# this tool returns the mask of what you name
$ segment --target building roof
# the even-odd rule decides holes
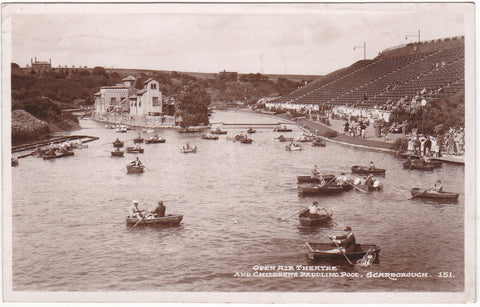
[[[93,95],[95,96],[100,96],[101,94],[101,92],[98,92]]]
[[[40,65],[50,65],[50,63],[46,61],[37,61],[32,63],[34,65],[42,64]]]
[[[146,84],[152,81],[156,81],[152,78],[147,79],[145,82],[144,80],[144,84]]]
[[[103,86],[99,88],[101,89],[127,89],[129,88],[122,85],[115,85],[113,86]]]
[[[137,79],[131,75],[128,76],[121,80],[124,81],[134,81]]]

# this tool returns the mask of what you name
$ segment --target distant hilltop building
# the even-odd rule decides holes
[[[131,115],[141,115],[158,116],[162,115],[162,93],[159,88],[159,82],[151,78],[145,81],[143,89],[137,90],[135,86],[137,79],[130,75],[122,80],[122,83],[112,86],[104,86],[100,88],[100,91],[95,94],[95,112],[98,114],[102,114],[110,112],[123,113],[127,113]]]
[[[31,61],[31,66],[33,70],[37,71],[41,71],[50,70],[51,68],[51,59],[49,59],[49,62],[45,61],[38,61],[36,56],[34,62],[32,58]]]

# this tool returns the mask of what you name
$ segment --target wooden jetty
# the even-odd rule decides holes
[[[51,143],[55,144],[59,144],[68,141],[78,140],[82,140],[82,143],[86,143],[100,139],[98,137],[82,135],[70,135],[72,136],[67,136],[55,137],[47,140],[39,141],[32,143],[25,144],[14,146],[12,148],[12,153],[15,153],[29,150],[33,150],[37,147],[41,147],[50,145]],[[21,155],[16,158],[23,158],[31,155],[33,153],[28,153],[30,154]]]

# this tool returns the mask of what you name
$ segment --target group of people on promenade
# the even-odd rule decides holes
[[[448,132],[442,137],[441,135],[433,136],[428,136],[420,135],[409,138],[407,146],[407,153],[412,154],[429,157],[432,156],[437,157],[441,157],[443,153],[454,155],[463,155],[465,151],[465,132],[463,127],[459,127],[455,128],[450,128]]]

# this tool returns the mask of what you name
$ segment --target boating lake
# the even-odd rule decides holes
[[[257,126],[252,145],[226,140],[250,127],[219,126],[229,132],[216,141],[201,139],[202,133],[182,134],[172,129],[156,129],[156,133],[167,139],[165,144],[143,144],[146,153],[138,155],[146,168],[143,174],[126,174],[126,166],[136,155],[125,153],[125,157],[111,157],[112,143],[117,137],[131,145],[137,132],[132,130],[122,134],[105,128],[105,123],[81,119],[82,129],[69,134],[97,136],[99,140],[88,143],[88,148],[74,150],[75,156],[48,161],[33,157],[20,159],[20,165],[12,169],[13,185],[12,223],[13,289],[19,291],[266,291],[285,292],[464,291],[464,166],[447,164],[433,171],[404,170],[401,160],[388,153],[368,151],[328,142],[326,147],[315,147],[302,142],[302,151],[287,152],[284,144],[273,139],[281,134],[297,137],[303,132],[292,124],[293,133],[275,133],[272,126]],[[346,224],[352,227],[358,243],[378,244],[381,248],[379,262],[367,268],[339,265],[336,272],[358,272],[364,277],[233,277],[236,272],[254,272],[254,266],[329,265],[325,262],[313,263],[306,257],[305,242],[329,242],[327,235],[341,234]],[[387,168],[382,191],[365,194],[354,190],[331,196],[300,197],[297,192],[297,175],[309,174],[315,163],[325,173],[345,171],[351,177],[351,165],[366,165],[373,160],[377,168]],[[139,200],[140,208],[152,208],[160,200],[165,200],[167,214],[179,213],[184,215],[181,226],[166,228],[138,227],[130,231],[124,220],[133,198]],[[335,224],[328,228],[302,229],[296,219],[284,219],[308,206],[315,200],[333,214]],[[410,199],[410,189],[414,187],[430,188],[440,177],[445,191],[460,192],[459,202],[447,203]],[[253,113],[216,111],[211,122],[242,123],[277,123],[280,119]],[[368,272],[427,272],[429,277],[407,278],[367,278]],[[197,154],[181,154],[179,148],[187,142],[198,147]],[[451,272],[451,277],[439,277],[440,272]]]

